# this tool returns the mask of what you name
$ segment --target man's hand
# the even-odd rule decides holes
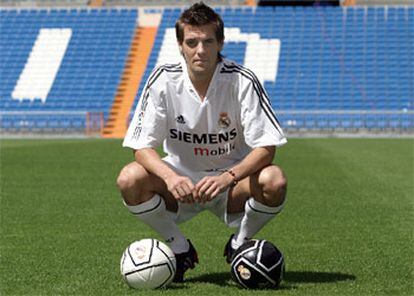
[[[193,203],[194,201],[193,193],[195,193],[195,187],[190,179],[187,177],[177,175],[173,175],[164,179],[165,183],[166,181],[167,188],[169,191],[174,197],[177,200],[184,203]]]
[[[199,202],[204,203],[212,200],[219,194],[225,191],[233,182],[233,178],[230,174],[226,172],[222,174],[217,176],[207,176],[202,179],[195,185],[195,191],[198,193],[194,195],[194,199]]]

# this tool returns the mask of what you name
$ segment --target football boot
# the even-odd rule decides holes
[[[190,246],[188,251],[183,253],[175,254],[176,260],[176,271],[175,276],[173,280],[173,282],[184,282],[184,276],[185,272],[189,269],[193,269],[194,268],[196,263],[199,263],[197,251],[195,249],[190,240],[188,240]]]

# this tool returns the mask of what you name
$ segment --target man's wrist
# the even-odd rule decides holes
[[[231,182],[229,186],[234,187],[236,184],[237,186],[238,180],[235,173],[234,174],[233,170],[229,169],[224,169],[223,171],[222,169],[222,174],[225,174],[230,176],[231,178]]]
[[[166,181],[177,176],[177,174],[173,171],[171,172],[167,172],[163,174],[161,178],[165,181]]]

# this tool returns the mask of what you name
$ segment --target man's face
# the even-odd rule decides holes
[[[212,75],[214,72],[218,58],[218,54],[222,48],[222,44],[217,41],[214,30],[214,25],[210,24],[202,26],[196,26],[184,25],[184,36],[183,43],[179,45],[180,50],[186,60],[190,74],[195,76],[200,75]]]

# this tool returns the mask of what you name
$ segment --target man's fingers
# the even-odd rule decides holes
[[[182,198],[178,192],[177,190],[172,190],[171,193],[175,199],[181,201],[182,199]]]
[[[207,194],[206,190],[207,191],[210,187],[211,185],[211,181],[209,180],[204,180],[200,185],[198,191],[199,195],[203,198],[203,196]]]
[[[206,199],[209,201],[213,199],[216,196],[219,189],[217,185],[214,183],[210,185],[210,186],[205,192]]]
[[[193,189],[192,194],[194,200],[199,202],[200,201],[200,197],[198,191],[195,189]]]
[[[190,179],[186,177],[182,177],[178,179],[177,179],[175,183],[170,190],[170,191],[177,200],[185,202],[186,200],[190,200],[193,201],[192,197],[193,189],[194,191],[194,186]]]
[[[211,199],[213,199],[219,194],[220,190],[219,188],[215,188],[217,189],[215,190],[214,191],[211,195]]]
[[[185,190],[178,186],[178,187],[175,188],[176,193],[177,191],[178,196],[182,198],[187,195],[185,192]]]
[[[185,191],[186,195],[191,195],[194,188],[194,186],[190,180],[187,180],[189,181],[183,183],[182,186],[183,190]]]
[[[177,197],[175,198],[182,202],[188,203],[192,203],[195,201],[203,203],[210,201],[216,197],[220,192],[220,186],[215,178],[207,176],[203,178],[194,186],[191,180],[187,178],[182,180],[177,184],[175,188]]]

